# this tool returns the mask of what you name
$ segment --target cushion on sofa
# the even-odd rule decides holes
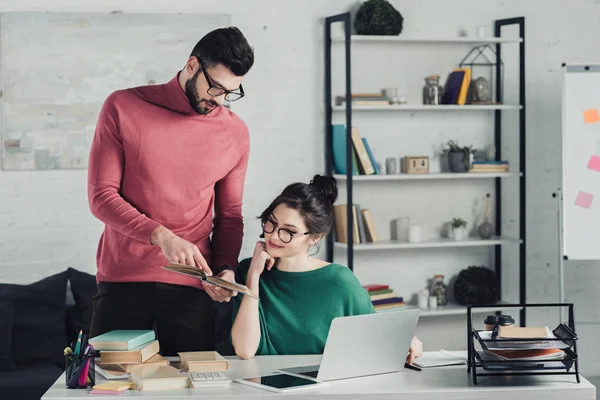
[[[67,337],[70,342],[75,341],[80,330],[88,333],[90,328],[93,310],[92,299],[96,293],[97,289],[95,276],[78,270],[73,268],[68,268],[70,289],[73,299],[73,305],[68,306],[67,311]]]
[[[14,306],[9,301],[0,302],[0,371],[10,371],[16,368],[14,361],[11,355],[12,339],[12,333],[14,318]]]
[[[0,301],[8,301],[12,303],[15,309],[14,322],[12,333],[12,357],[18,367],[29,364],[52,364],[64,369],[63,350],[67,346],[66,333],[65,311],[66,299],[66,290],[68,275],[68,270],[28,285],[8,284],[0,284]]]
[[[34,365],[25,366],[14,371],[7,371],[0,374],[0,399],[13,400],[39,400],[44,394],[63,372],[59,367],[50,365]]]

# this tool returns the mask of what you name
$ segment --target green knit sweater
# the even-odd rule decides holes
[[[259,315],[261,335],[256,355],[322,354],[332,320],[337,317],[375,313],[374,308],[367,292],[348,268],[338,264],[330,264],[319,269],[305,272],[283,272],[274,267],[269,271],[265,270],[260,277],[259,290]],[[248,258],[240,262],[237,270],[239,282],[245,284],[248,270],[252,259]],[[243,296],[239,294],[233,300],[233,319],[235,320]]]

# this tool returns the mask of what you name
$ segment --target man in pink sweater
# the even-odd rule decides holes
[[[162,269],[169,261],[195,266],[233,281],[243,237],[242,199],[249,152],[249,132],[243,121],[221,104],[224,100],[235,101],[244,96],[242,80],[253,64],[253,51],[243,34],[235,26],[211,31],[197,43],[182,70],[168,83],[116,91],[109,96],[101,109],[89,158],[88,195],[91,212],[106,225],[97,250],[97,273],[98,291],[93,301],[94,308],[90,337],[115,329],[156,329],[162,355],[171,355],[181,351],[210,350],[215,348],[215,302],[228,302],[233,293],[203,284],[199,280]]]

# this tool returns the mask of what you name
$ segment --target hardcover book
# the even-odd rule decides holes
[[[249,288],[243,285],[223,279],[219,277],[206,275],[206,272],[199,268],[192,266],[175,263],[169,263],[168,265],[161,267],[164,269],[200,279],[205,283],[217,286],[233,292],[234,291],[242,293],[259,300],[258,295],[253,293]]]

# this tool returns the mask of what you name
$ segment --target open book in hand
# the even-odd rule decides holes
[[[232,291],[236,291],[259,300],[258,295],[254,294],[249,288],[243,285],[223,279],[219,277],[206,275],[206,272],[199,268],[198,267],[175,263],[171,263],[161,268],[171,271],[198,278],[204,282],[210,284]]]

